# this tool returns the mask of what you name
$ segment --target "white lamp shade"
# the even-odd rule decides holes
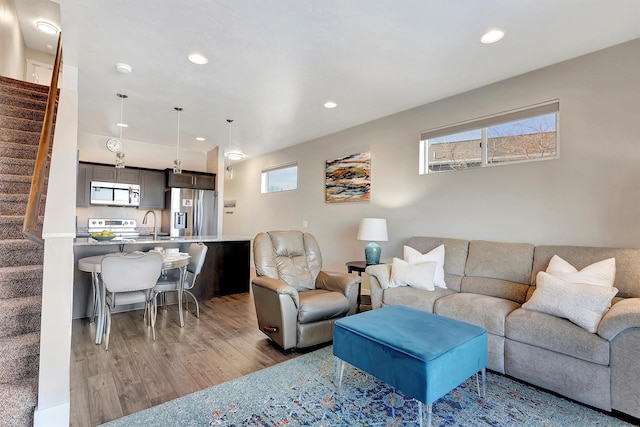
[[[360,221],[358,234],[357,239],[367,241],[387,241],[388,237],[386,219],[382,218],[364,218]]]

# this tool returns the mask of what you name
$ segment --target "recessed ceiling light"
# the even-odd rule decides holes
[[[119,122],[115,124],[119,127],[126,128],[129,126],[129,125],[125,123],[121,122]]]
[[[505,33],[503,30],[497,29],[493,29],[488,31],[481,37],[481,42],[485,44],[489,44],[494,43],[500,40],[504,37]]]
[[[132,72],[132,66],[128,64],[124,63],[116,63],[115,66],[117,71],[124,74],[128,74]]]
[[[188,60],[193,63],[199,65],[203,65],[208,63],[208,59],[205,56],[198,53],[193,53],[188,56]]]
[[[56,26],[49,22],[45,21],[37,21],[36,24],[37,28],[41,31],[47,34],[54,35],[58,33],[58,29]]]
[[[337,103],[333,101],[329,101],[324,104],[324,107],[328,109],[332,109],[337,107]]]
[[[195,137],[196,141],[201,142],[206,141],[206,138],[202,137],[196,137],[196,139]]]

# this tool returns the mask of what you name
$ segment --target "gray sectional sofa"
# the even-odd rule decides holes
[[[411,237],[405,244],[424,254],[444,243],[445,250],[444,270],[447,289],[424,290],[409,286],[389,287],[391,264],[368,266],[366,271],[370,276],[372,308],[387,305],[404,305],[453,318],[483,327],[489,332],[489,369],[511,376],[603,410],[616,410],[640,419],[640,249],[606,248],[570,246],[536,246],[524,243],[507,243],[427,237]],[[615,258],[616,275],[614,285],[619,291],[597,328],[597,333],[591,333],[566,319],[521,307],[535,292],[537,272],[545,270],[554,255],[558,255],[580,270],[589,265],[607,258]]]

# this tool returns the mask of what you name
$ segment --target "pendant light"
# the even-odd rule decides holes
[[[119,169],[125,168],[125,155],[122,149],[122,136],[123,128],[128,126],[123,119],[123,112],[124,100],[129,97],[125,94],[117,93],[117,96],[121,99],[120,120],[116,125],[120,128],[119,133],[119,142],[118,147],[115,152],[116,156],[115,163],[115,167]]]
[[[184,108],[178,107],[173,107],[177,112],[177,132],[176,155],[176,159],[174,160],[173,173],[176,174],[182,174],[181,163],[179,156],[180,133],[180,115],[183,109]]]
[[[229,136],[228,147],[225,151],[225,157],[230,160],[241,160],[244,156],[241,150],[236,146],[232,145],[231,130],[231,124],[235,121],[232,119],[225,120],[229,123]]]

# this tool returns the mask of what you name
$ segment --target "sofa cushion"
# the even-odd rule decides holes
[[[445,281],[447,288],[452,289],[456,291],[460,291],[459,285],[464,272],[468,251],[468,241],[464,240],[433,237],[414,236],[408,239],[404,244],[413,248],[422,253],[426,253],[443,244],[445,248],[445,259],[444,263]]]
[[[500,336],[504,336],[505,326],[505,319],[508,314],[520,307],[520,304],[509,300],[483,295],[467,293],[459,293],[447,296],[437,300],[434,305],[434,313],[442,315],[483,327],[489,332]]]
[[[433,313],[433,308],[435,301],[445,296],[456,293],[457,292],[447,289],[437,288],[433,291],[426,291],[419,289],[408,287],[402,287],[398,288],[389,288],[384,291],[382,305],[401,305],[414,308],[431,313]]]
[[[438,264],[434,261],[430,261],[412,264],[395,257],[393,258],[390,287],[410,286],[419,289],[430,291],[434,291],[434,274]]]
[[[608,248],[592,247],[570,246],[558,246],[549,245],[545,246],[536,246],[535,250],[532,274],[532,283],[534,286],[537,273],[546,269],[551,259],[554,255],[558,255],[575,267],[580,270],[589,265],[608,258],[615,258],[616,268],[616,274],[613,286],[619,289],[618,296],[626,298],[633,297],[640,297],[640,249],[622,248]]]
[[[506,338],[516,341],[581,359],[590,362],[606,366],[609,365],[610,346],[608,341],[595,334],[590,333],[569,321],[558,317],[521,308],[512,312],[506,319]]]
[[[564,318],[569,320],[591,333],[595,333],[602,317],[610,306],[612,300],[618,290],[612,287],[566,282],[545,272],[539,272],[537,278],[537,288],[529,300],[523,304],[523,308]]]
[[[345,315],[349,311],[350,307],[349,301],[344,295],[339,292],[327,291],[319,290],[312,290],[299,292],[299,296],[300,306],[298,314],[298,320],[300,324],[304,324],[339,317]]]
[[[445,248],[443,244],[424,254],[423,254],[409,246],[404,246],[403,250],[404,260],[410,264],[417,264],[431,261],[436,263],[433,281],[434,286],[441,288],[447,288],[445,281],[444,265],[445,255]]]
[[[463,277],[460,287],[461,292],[481,294],[510,300],[521,304],[526,301],[527,293],[529,285],[522,284],[499,279],[486,278],[482,277]]]
[[[531,280],[531,272],[533,260],[534,245],[526,243],[507,243],[483,241],[472,241],[469,245],[469,253],[465,268],[465,276],[471,276],[500,279],[510,282],[514,282],[529,285]]]

